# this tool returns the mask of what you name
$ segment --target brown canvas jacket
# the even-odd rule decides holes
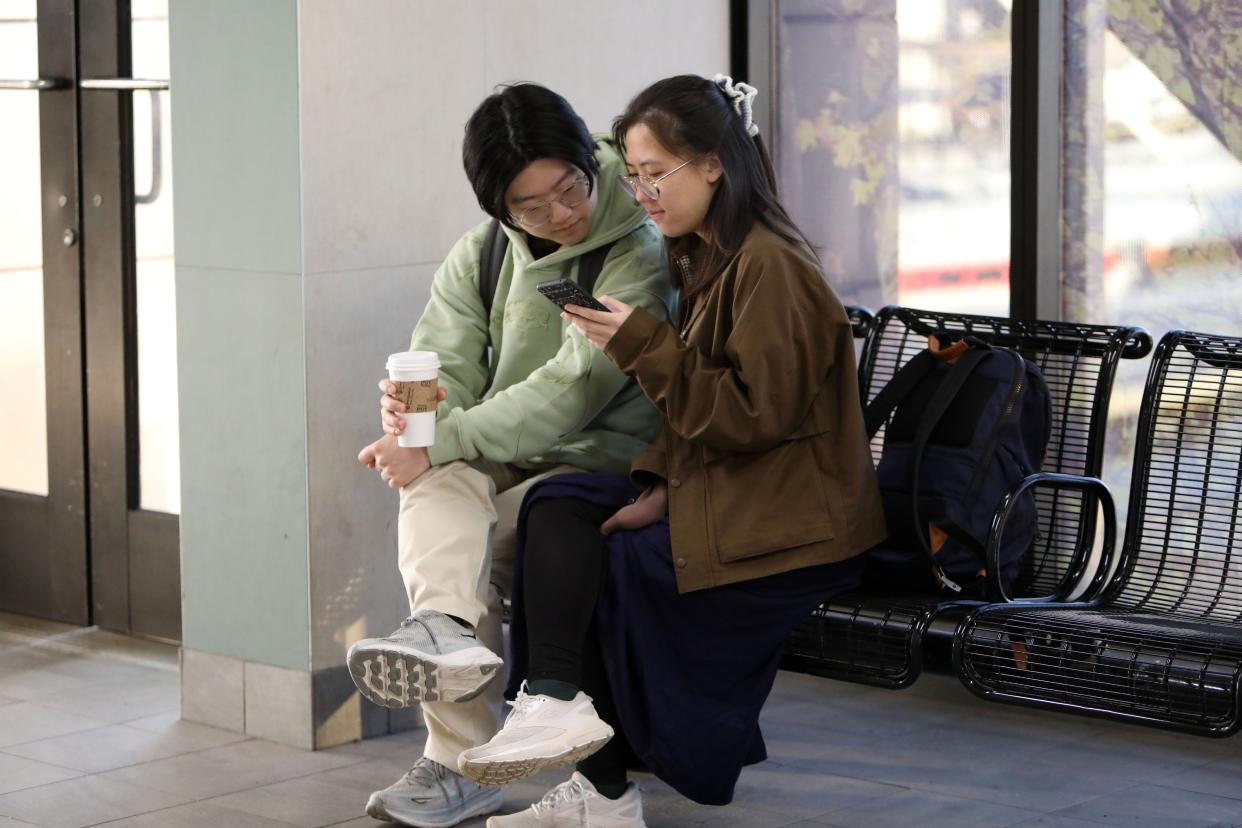
[[[680,592],[686,592],[849,558],[882,541],[885,534],[880,498],[860,407],[851,325],[842,304],[828,287],[810,254],[756,222],[729,266],[688,312],[684,341],[676,328],[637,308],[608,343],[606,354],[636,381],[664,415],[664,433],[654,445],[633,459],[632,476],[639,485],[650,486],[658,477],[667,480],[673,555]]]

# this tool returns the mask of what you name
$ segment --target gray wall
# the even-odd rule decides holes
[[[600,2],[468,0],[171,0],[173,134],[182,456],[184,642],[187,650],[303,672],[338,667],[351,640],[391,629],[407,610],[395,562],[396,495],[354,460],[359,447],[379,436],[376,381],[387,353],[405,347],[440,259],[459,235],[482,217],[460,169],[460,134],[470,111],[498,82],[533,79],[569,97],[593,129],[605,129],[630,96],[652,80],[678,72],[728,71],[728,3],[724,0]]]

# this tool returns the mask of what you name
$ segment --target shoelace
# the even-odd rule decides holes
[[[507,703],[512,708],[506,719],[506,726],[511,721],[516,721],[532,711],[542,703],[542,696],[528,694],[526,690],[526,682],[523,683],[515,699]]]
[[[421,620],[416,619],[415,615],[412,614],[400,623],[400,627],[407,628],[417,624],[423,628],[430,640],[433,647],[438,651],[439,647],[439,641],[434,631],[429,624]]]
[[[439,783],[446,778],[449,771],[446,767],[426,757],[422,757],[406,772],[405,777],[412,782],[430,786]]]
[[[577,780],[571,779],[557,786],[551,790],[537,803],[531,806],[532,812],[537,816],[553,811],[559,805],[585,801],[587,794],[585,787]]]

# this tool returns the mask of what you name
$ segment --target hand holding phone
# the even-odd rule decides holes
[[[566,305],[574,305],[604,312],[611,312],[609,308],[601,303],[589,294],[577,283],[564,278],[541,282],[536,285],[536,289],[547,298],[563,310]]]

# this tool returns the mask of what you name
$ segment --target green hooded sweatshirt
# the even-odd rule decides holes
[[[597,135],[598,199],[589,234],[583,241],[534,260],[523,234],[504,227],[510,241],[501,270],[490,319],[486,320],[478,288],[481,249],[490,222],[481,223],[457,242],[433,278],[430,300],[413,333],[410,349],[437,351],[441,362],[440,382],[448,397],[439,407],[434,445],[429,450],[433,465],[481,459],[535,469],[564,463],[588,470],[627,474],[630,458],[657,438],[660,416],[636,385],[559,315],[558,308],[534,289],[538,282],[563,276],[576,280],[579,256],[613,241],[593,293],[612,297],[668,319],[676,297],[667,273],[661,235],[641,208],[616,182],[625,167],[611,139]]]

